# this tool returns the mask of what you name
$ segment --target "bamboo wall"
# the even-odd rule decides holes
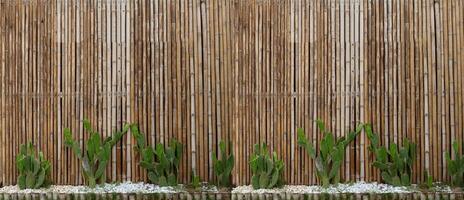
[[[286,163],[285,178],[289,184],[316,184],[312,161],[296,144],[296,127],[303,127],[314,144],[322,137],[315,127],[315,119],[322,118],[337,136],[342,136],[361,122],[371,122],[385,144],[400,142],[406,137],[418,144],[419,148],[414,170],[414,182],[423,179],[424,171],[429,170],[436,180],[449,180],[443,155],[450,150],[450,142],[456,139],[464,141],[464,2],[460,0],[192,0],[185,1],[111,0],[88,1],[84,0],[0,0],[0,7],[0,182],[5,185],[16,183],[15,157],[21,144],[31,140],[52,163],[55,184],[83,184],[79,162],[69,149],[63,148],[63,127],[70,127],[81,144],[89,136],[83,132],[82,120],[87,117],[103,136],[107,136],[127,122],[138,122],[150,144],[157,142],[167,143],[174,136],[186,145],[180,169],[180,180],[186,183],[193,169],[205,182],[214,180],[210,153],[217,150],[219,140],[230,140],[237,159],[232,181],[237,184],[248,184],[251,176],[248,161],[254,143],[267,142]],[[347,150],[345,162],[341,170],[343,180],[379,181],[379,173],[371,167],[372,158],[367,151],[368,139],[362,133]],[[137,154],[132,149],[136,141],[127,136],[113,150],[112,159],[107,171],[110,181],[146,180],[146,172],[137,166]]]

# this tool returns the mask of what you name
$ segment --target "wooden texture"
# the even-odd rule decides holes
[[[444,153],[451,150],[452,140],[464,141],[464,2],[457,0],[192,0],[185,1],[111,0],[88,1],[80,0],[59,1],[55,0],[24,1],[20,0],[1,0],[0,7],[0,183],[6,185],[16,183],[15,157],[21,144],[31,140],[53,164],[52,178],[56,184],[83,184],[78,161],[71,151],[63,146],[62,128],[70,127],[82,146],[88,137],[83,131],[82,120],[87,117],[103,136],[108,136],[127,122],[137,122],[150,144],[167,143],[175,137],[186,146],[181,164],[179,181],[187,183],[193,171],[205,181],[214,181],[211,153],[218,151],[219,140],[230,141],[237,159],[233,177],[234,184],[247,184],[252,176],[248,166],[253,144],[264,141],[286,162],[285,179],[290,184],[317,184],[312,161],[296,144],[296,127],[303,127],[312,142],[317,145],[322,135],[316,128],[314,120],[321,117],[337,137],[343,136],[361,122],[370,122],[381,136],[382,144],[402,142],[406,137],[419,144],[418,156],[414,165],[414,182],[422,181],[424,172],[428,170],[437,182],[449,180]],[[146,173],[137,164],[139,158],[133,150],[135,141],[128,135],[113,150],[107,174],[110,181],[146,181]],[[348,147],[341,175],[343,180],[379,181],[379,172],[371,167],[372,158],[367,149],[369,143],[364,133]]]

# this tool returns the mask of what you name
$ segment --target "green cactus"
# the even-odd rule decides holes
[[[71,131],[68,127],[64,129],[65,146],[72,149],[76,156],[81,160],[81,164],[83,169],[83,176],[86,184],[93,188],[95,187],[97,183],[100,184],[105,183],[106,179],[106,167],[110,159],[111,151],[112,147],[126,134],[130,127],[128,124],[124,125],[123,129],[108,137],[102,142],[99,133],[93,130],[88,120],[84,118],[83,124],[85,130],[91,135],[86,143],[86,151],[83,153],[77,141],[73,140]]]
[[[338,184],[340,181],[340,173],[339,175],[340,168],[343,163],[346,148],[348,144],[354,140],[357,135],[361,132],[364,125],[362,124],[357,127],[355,131],[349,133],[347,137],[342,137],[335,139],[334,135],[330,132],[326,130],[324,123],[320,120],[317,120],[316,122],[320,130],[324,135],[320,145],[320,149],[317,153],[312,144],[306,137],[303,129],[301,128],[297,129],[298,139],[298,145],[304,148],[311,158],[315,160],[316,175],[322,183],[323,187],[327,187],[331,184]]]
[[[433,187],[433,177],[430,175],[429,174],[426,170],[424,173],[424,179],[426,181],[418,185],[422,188],[424,188],[429,189]]]
[[[452,160],[449,152],[446,152],[446,156],[448,172],[451,177],[451,185],[453,186],[464,187],[464,157],[460,154],[459,153],[459,145],[457,141],[454,141],[452,145],[453,146],[454,154],[454,160]]]
[[[378,168],[381,172],[381,176],[384,181],[388,184],[396,186],[410,186],[411,184],[412,165],[416,155],[416,145],[410,142],[407,138],[403,141],[403,146],[398,148],[398,144],[391,143],[388,149],[384,146],[380,146],[380,140],[377,134],[373,133],[371,125],[367,124],[365,127],[366,134],[371,143],[369,147],[368,146],[369,151],[373,153],[375,157],[373,164],[374,167]]]
[[[193,188],[193,189],[197,189],[201,187],[201,181],[199,176],[197,176],[194,170],[192,170],[191,175],[191,182],[189,186]]]
[[[36,189],[49,186],[51,182],[50,178],[51,166],[49,161],[44,159],[42,152],[38,152],[38,160],[36,157],[34,146],[30,143],[20,145],[20,151],[16,158],[16,162],[19,173],[18,180],[17,178],[18,185],[20,189]]]
[[[276,187],[280,187],[283,183],[282,172],[283,174],[284,165],[283,161],[278,159],[276,152],[272,152],[274,153],[270,157],[267,146],[264,142],[262,145],[258,144],[254,144],[254,151],[251,158],[250,165],[253,174],[251,182],[254,189],[268,189]]]
[[[217,177],[217,182],[218,186],[223,187],[229,187],[230,185],[230,179],[232,170],[234,167],[234,155],[231,153],[229,156],[226,151],[226,145],[224,141],[221,141],[219,145],[220,149],[221,157],[220,161],[215,154],[212,155],[213,163],[213,168],[215,173]],[[232,152],[232,150],[229,151]]]
[[[134,125],[130,128],[132,133],[137,142],[136,150],[140,153],[141,157],[140,166],[148,171],[148,177],[151,182],[157,184],[161,186],[177,186],[177,178],[180,160],[183,150],[183,145],[174,139],[170,143],[169,147],[165,148],[163,144],[158,143],[155,148],[150,147],[145,145],[145,140],[143,136],[136,125]]]

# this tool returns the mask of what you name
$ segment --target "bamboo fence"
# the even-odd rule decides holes
[[[63,146],[62,128],[70,127],[82,145],[88,137],[82,126],[82,120],[87,117],[103,136],[107,136],[127,122],[137,122],[150,144],[169,142],[171,138],[177,138],[186,146],[180,169],[180,181],[187,183],[193,170],[205,181],[214,181],[211,153],[217,151],[219,140],[231,141],[237,159],[233,175],[234,184],[248,184],[251,174],[248,164],[253,144],[264,141],[286,162],[285,179],[290,184],[317,184],[312,161],[296,144],[296,127],[302,127],[317,147],[321,136],[315,125],[315,119],[322,118],[337,136],[343,136],[361,122],[370,122],[381,136],[382,144],[401,143],[406,137],[418,144],[418,154],[414,167],[414,182],[422,182],[424,172],[428,170],[437,182],[449,180],[444,155],[453,140],[464,141],[464,1],[458,0],[189,0],[182,1],[145,0],[0,0],[0,184],[7,185],[16,183],[15,157],[20,144],[32,141],[52,163],[52,177],[55,184],[83,184],[81,167],[71,151]],[[146,181],[146,173],[138,165],[138,157],[133,149],[135,142],[128,134],[113,150],[107,173],[110,181]],[[371,167],[373,157],[367,152],[368,140],[362,133],[347,150],[340,177],[347,181],[379,181],[379,172]]]

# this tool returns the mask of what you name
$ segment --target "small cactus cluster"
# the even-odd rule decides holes
[[[416,155],[416,144],[410,142],[407,138],[403,141],[403,146],[398,148],[398,144],[391,143],[388,149],[384,146],[380,146],[379,136],[372,131],[372,127],[366,124],[365,129],[367,136],[371,143],[368,149],[375,155],[375,159],[372,165],[377,168],[381,171],[381,176],[384,181],[389,184],[395,186],[410,186],[411,184],[412,165]]]
[[[451,185],[453,186],[464,187],[464,156],[460,155],[459,152],[459,146],[457,141],[454,141],[452,145],[453,146],[454,154],[454,159],[451,159],[450,153],[448,151],[446,154],[446,158],[448,165],[448,173],[450,174],[451,178]]]
[[[215,173],[217,177],[217,182],[218,186],[223,187],[229,187],[230,185],[230,181],[232,169],[234,168],[234,155],[232,154],[227,154],[226,149],[226,145],[224,141],[221,141],[219,145],[220,149],[221,156],[220,160],[215,154],[212,155],[213,163],[213,168]]]
[[[89,121],[86,118],[83,122],[84,128],[90,135],[90,136],[86,143],[86,151],[83,153],[77,141],[73,140],[71,131],[68,128],[64,129],[65,146],[72,149],[73,151],[82,163],[81,163],[83,170],[83,174],[86,184],[93,188],[98,184],[105,183],[106,179],[106,175],[105,173],[107,164],[109,163],[111,152],[112,147],[126,134],[130,126],[131,125],[125,125],[122,130],[118,131],[112,136],[107,137],[104,141],[102,141],[99,133],[92,129]]]
[[[342,137],[335,139],[334,135],[329,131],[327,131],[324,124],[321,120],[317,120],[316,122],[319,129],[324,135],[321,142],[320,149],[317,153],[311,142],[306,138],[305,134],[303,129],[299,128],[297,132],[298,136],[298,145],[304,148],[306,151],[315,162],[316,174],[318,178],[322,183],[323,187],[327,187],[331,184],[338,184],[340,181],[340,175],[339,173],[341,165],[342,165],[347,145],[354,140],[357,135],[361,132],[363,128],[362,124],[357,127],[355,131],[349,133],[347,137]]]
[[[38,158],[36,158],[36,154],[32,143],[29,143],[20,145],[20,151],[16,159],[17,169],[18,167],[19,174],[17,182],[20,189],[35,189],[47,186],[51,184],[50,177],[50,170],[51,172],[50,162],[44,159],[42,152],[38,152]]]
[[[254,147],[254,152],[252,155],[250,164],[251,168],[253,174],[251,182],[254,189],[268,189],[276,187],[280,187],[283,183],[282,172],[283,174],[284,165],[283,161],[278,159],[276,152],[273,152],[272,156],[269,154],[267,146],[264,142],[262,145],[256,143]]]
[[[161,186],[173,186],[177,185],[177,178],[180,160],[183,150],[183,145],[176,140],[175,139],[171,140],[170,144],[167,148],[162,144],[159,143],[153,148],[149,146],[145,146],[145,141],[143,136],[140,132],[137,126],[132,126],[131,131],[137,142],[137,146],[136,148],[139,152],[141,157],[140,166],[148,171],[148,179],[153,183],[157,184]]]

